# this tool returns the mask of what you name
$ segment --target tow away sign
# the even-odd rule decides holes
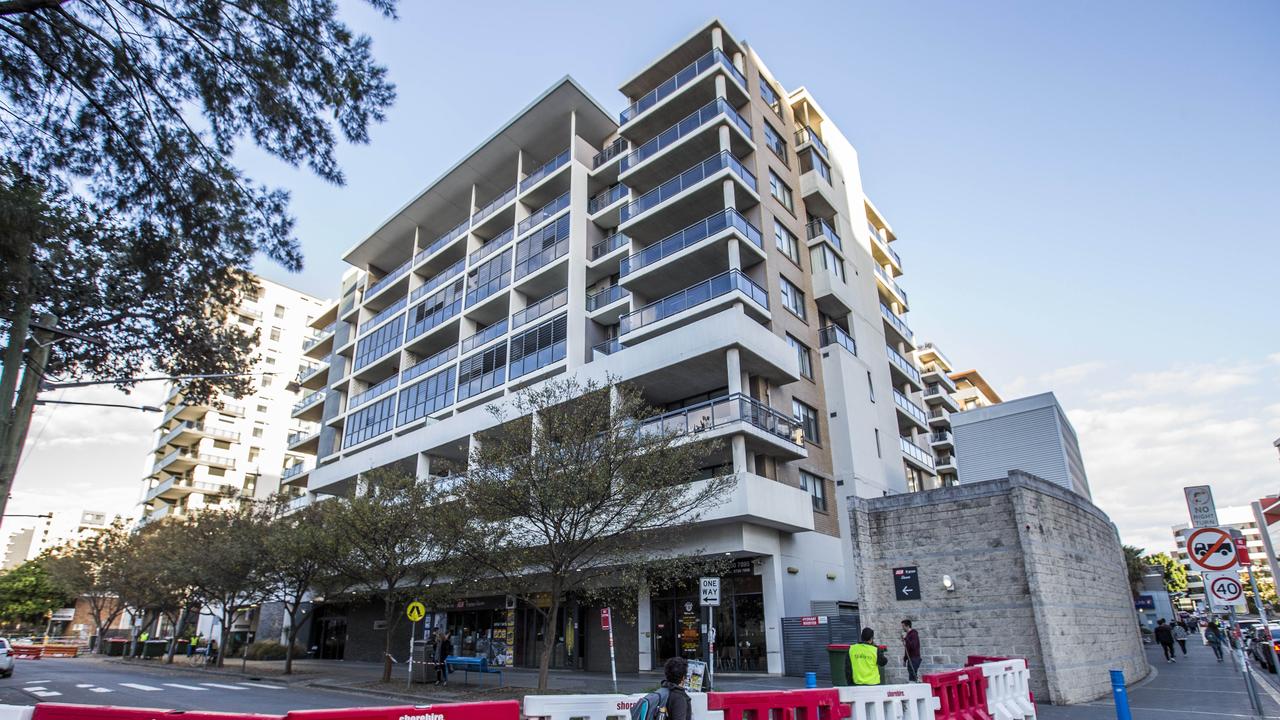
[[[1217,527],[1205,527],[1192,530],[1186,537],[1186,551],[1193,569],[1202,573],[1211,573],[1225,571],[1237,565],[1236,547],[1228,529]]]

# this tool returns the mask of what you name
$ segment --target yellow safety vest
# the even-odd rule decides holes
[[[850,646],[849,654],[853,680],[854,685],[877,685],[880,681],[880,674],[878,662],[878,647],[872,644],[858,643]]]

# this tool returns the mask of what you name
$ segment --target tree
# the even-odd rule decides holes
[[[273,519],[267,530],[263,550],[265,554],[263,576],[268,588],[269,597],[282,603],[290,622],[287,637],[284,674],[292,674],[293,646],[303,626],[302,606],[311,593],[337,588],[341,581],[333,573],[334,559],[341,550],[332,531],[333,502],[315,502],[294,513]]]
[[[241,613],[269,598],[269,590],[264,573],[267,555],[262,552],[267,535],[267,518],[260,507],[242,506],[228,509],[211,509],[196,513],[183,525],[181,545],[172,558],[188,569],[186,581],[180,584],[192,587],[192,595],[203,606],[216,613],[220,624],[218,666],[223,666],[234,619]]]
[[[117,620],[125,609],[116,592],[122,583],[121,571],[123,559],[133,538],[120,519],[98,533],[81,538],[54,550],[43,562],[48,573],[56,583],[87,603],[94,626],[97,652],[103,652],[105,633]]]
[[[27,561],[0,576],[0,621],[10,624],[39,623],[53,610],[74,602],[74,595],[56,583],[49,575],[41,559]]]
[[[1158,567],[1162,573],[1166,589],[1170,594],[1185,592],[1187,587],[1187,570],[1185,566],[1167,553],[1161,552],[1146,555],[1143,559],[1148,565]]]
[[[116,585],[111,589],[134,618],[130,639],[136,640],[140,632],[149,628],[161,616],[183,606],[190,594],[187,559],[183,554],[186,541],[186,520],[168,519],[158,523],[148,524],[133,534],[117,556],[113,578]]]
[[[1133,596],[1136,600],[1142,586],[1147,570],[1147,566],[1142,557],[1146,549],[1128,545],[1122,546],[1128,579]]]
[[[392,634],[400,619],[400,608],[411,592],[421,598],[437,590],[437,583],[446,571],[446,563],[453,554],[458,543],[459,524],[452,514],[445,488],[430,481],[419,481],[413,474],[394,467],[371,470],[362,477],[363,492],[358,491],[351,497],[325,501],[331,512],[326,530],[333,534],[337,547],[333,566],[355,591],[371,592],[383,603],[384,641],[384,662],[382,682],[390,682],[392,667],[391,644]]]
[[[590,594],[604,588],[625,588],[633,598],[639,582],[687,579],[696,559],[678,551],[690,527],[734,486],[735,478],[721,474],[694,482],[717,453],[719,444],[693,441],[683,430],[637,422],[656,413],[636,389],[611,382],[605,385],[568,378],[553,380],[514,395],[508,407],[489,406],[499,426],[479,439],[454,490],[465,508],[462,516],[471,520],[466,551],[477,575],[490,574],[539,613],[546,627],[554,627],[560,608],[569,594]],[[539,690],[546,690],[553,644],[545,645],[539,663]],[[535,594],[550,600],[532,603]]]
[[[394,88],[373,58],[369,37],[355,33],[338,19],[336,3],[326,1],[234,0],[0,0],[0,237],[0,315],[9,318],[0,381],[0,509],[7,496],[41,375],[126,379],[151,366],[171,375],[247,371],[252,339],[224,321],[252,284],[245,270],[259,252],[293,271],[302,267],[285,191],[255,183],[233,161],[244,140],[293,166],[303,165],[335,185],[344,181],[334,155],[339,139],[363,144],[394,98]],[[52,336],[32,323],[66,330],[46,361],[38,352],[22,357],[32,338],[45,342]],[[242,382],[193,382],[189,393],[202,398],[218,387],[244,390]],[[394,17],[396,0],[368,0],[384,16]],[[33,370],[22,379],[27,403],[14,400],[24,363]]]

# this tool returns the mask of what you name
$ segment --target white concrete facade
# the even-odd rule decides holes
[[[177,386],[172,387],[165,401],[149,474],[143,480],[141,524],[169,516],[180,517],[193,510],[237,502],[237,498],[264,499],[281,490],[295,464],[313,463],[314,445],[309,454],[291,442],[298,435],[315,435],[316,423],[293,418],[293,409],[303,391],[294,383],[314,365],[303,357],[303,347],[313,335],[312,323],[327,308],[324,301],[258,277],[257,296],[245,299],[232,317],[247,330],[257,329],[260,333],[253,394],[243,398],[221,398],[210,404],[187,404]],[[288,492],[303,494],[300,488]]]
[[[360,472],[393,464],[428,476],[439,459],[465,463],[473,436],[495,424],[486,406],[554,375],[634,383],[664,416],[728,439],[722,460],[740,480],[728,502],[705,516],[691,549],[751,559],[762,586],[768,673],[782,673],[781,618],[857,602],[844,496],[896,494],[934,474],[913,339],[905,321],[907,302],[892,230],[863,192],[856,151],[806,90],[785,92],[750,47],[713,20],[621,86],[630,106],[615,118],[568,77],[561,80],[349,251],[338,307],[312,323],[323,331],[305,353],[326,366],[293,417],[320,423],[317,465],[294,479],[318,494],[355,492]],[[641,670],[659,661],[649,636],[651,598],[641,592],[638,653]]]

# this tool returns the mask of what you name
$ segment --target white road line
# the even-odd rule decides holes
[[[254,682],[242,682],[237,684],[252,688],[258,688],[277,689],[282,690],[287,688],[283,686]]]
[[[110,689],[101,687],[94,687],[89,690],[95,693],[109,693],[114,692]]]
[[[35,687],[29,686],[21,688],[26,691],[43,691],[47,689],[42,686],[37,686]],[[46,682],[48,681],[43,681]]]
[[[202,685],[207,687],[211,687],[223,689],[236,690],[243,690],[247,688],[236,685],[213,683],[205,683],[199,683]]]
[[[53,697],[60,696],[62,693],[56,691],[36,690],[29,690],[30,693],[39,697]]]
[[[81,689],[86,688],[90,688],[95,687],[91,684],[87,684],[81,683],[83,684],[77,684],[76,687]]]
[[[23,682],[27,685],[45,683],[52,682],[49,680],[28,680]]]
[[[167,687],[189,690],[200,691],[207,691],[208,688],[201,687],[176,683],[162,683]]]
[[[143,691],[161,691],[161,688],[137,683],[118,683],[122,686]]]

